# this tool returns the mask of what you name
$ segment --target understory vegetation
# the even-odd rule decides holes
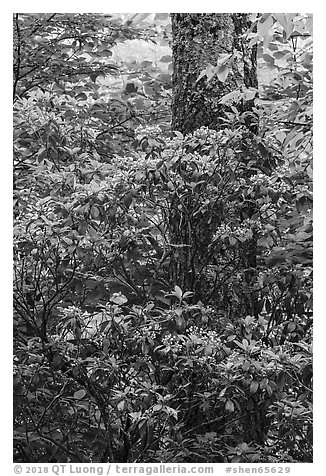
[[[245,88],[229,93],[220,101],[227,108],[223,126],[217,131],[203,125],[189,135],[171,130],[172,58],[168,51],[171,28],[168,14],[109,15],[89,14],[15,14],[14,19],[14,461],[19,462],[132,462],[140,463],[181,462],[312,462],[312,85],[311,14],[266,14],[253,16],[249,39],[258,48],[260,88]],[[147,57],[128,54],[148,44]],[[209,68],[202,73],[200,81],[209,81],[214,72]],[[240,107],[247,100],[254,104],[249,112]],[[248,128],[248,116],[255,119],[257,127]]]

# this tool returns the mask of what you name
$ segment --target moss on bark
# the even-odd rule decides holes
[[[218,103],[220,98],[226,94],[243,86],[256,86],[256,58],[254,50],[246,48],[241,35],[248,25],[248,15],[244,14],[177,13],[172,15],[172,46],[174,62],[173,85],[172,118],[172,128],[183,133],[188,133],[202,126],[207,126],[213,129],[218,129],[221,125],[226,107]],[[208,83],[206,76],[197,82],[201,71],[206,68],[208,64],[216,65],[222,54],[230,54],[236,51],[241,53],[239,58],[234,61],[227,79],[224,83],[218,80],[215,75]]]

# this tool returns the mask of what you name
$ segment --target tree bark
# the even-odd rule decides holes
[[[172,80],[173,88],[172,111],[172,129],[185,134],[190,133],[203,126],[216,130],[226,126],[227,114],[229,107],[219,102],[223,96],[233,91],[243,88],[258,88],[257,73],[257,52],[256,47],[250,47],[244,34],[250,27],[249,14],[211,13],[172,14],[172,44],[174,72]],[[253,441],[261,444],[266,430],[264,411],[250,409],[245,420],[244,438],[246,442]],[[243,279],[247,289],[251,288],[256,272],[257,238],[254,236],[243,253]],[[198,80],[201,72],[210,64],[215,67],[225,55],[235,55],[235,59],[230,66],[230,71],[225,81],[220,81],[215,74],[209,82],[206,77]],[[256,315],[256,297],[248,292],[244,297],[244,313]],[[184,272],[179,272],[178,276],[189,275],[185,251],[179,255],[179,264]],[[252,117],[249,113],[244,121],[248,129],[248,133],[257,134],[257,122],[252,122]],[[251,111],[253,104],[253,100],[240,103],[240,112]],[[182,237],[183,244],[189,245],[191,241],[186,228],[185,233]],[[253,203],[248,210],[248,216],[252,215],[256,209]],[[197,251],[198,261],[202,260],[205,250]],[[174,218],[176,223],[181,223],[182,211],[179,216]],[[186,290],[191,289],[191,283],[187,283]],[[248,150],[243,150],[244,155],[249,154]]]
[[[212,13],[178,13],[172,15],[172,43],[174,72],[172,80],[173,86],[172,115],[172,129],[187,134],[202,126],[206,126],[216,130],[220,128],[225,117],[226,106],[219,104],[219,100],[226,94],[242,87],[257,87],[256,66],[256,48],[249,48],[246,40],[241,36],[249,25],[249,18],[247,14]],[[237,58],[233,61],[231,69],[225,82],[218,81],[216,74],[209,82],[205,76],[197,82],[200,72],[210,64],[215,67],[224,54],[232,54],[238,52]]]

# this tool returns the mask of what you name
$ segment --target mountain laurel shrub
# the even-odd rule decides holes
[[[185,137],[178,133],[166,137],[157,126],[138,126],[133,151],[129,157],[114,156],[104,161],[93,150],[81,150],[73,125],[68,134],[55,110],[48,108],[51,97],[41,93],[15,103],[15,141],[16,163],[14,248],[15,360],[14,388],[15,462],[308,462],[312,459],[311,242],[311,199],[310,176],[304,163],[293,165],[273,151],[271,140],[261,141],[238,122],[217,132],[204,127]]]

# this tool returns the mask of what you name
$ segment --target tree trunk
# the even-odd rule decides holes
[[[256,48],[248,48],[247,42],[240,36],[249,27],[249,19],[247,14],[212,13],[178,13],[172,15],[172,43],[174,71],[172,80],[173,84],[172,117],[172,129],[187,134],[202,126],[217,130],[223,122],[224,114],[226,107],[218,102],[225,94],[243,87],[257,87],[256,66]],[[205,76],[197,82],[200,72],[209,65],[215,66],[225,55],[238,53],[237,58],[233,61],[231,69],[225,82],[218,81],[216,74],[209,82]]]
[[[191,133],[202,126],[217,130],[226,125],[228,106],[219,103],[222,97],[230,92],[244,88],[257,88],[257,54],[256,47],[250,48],[244,34],[250,26],[249,14],[231,14],[179,13],[172,15],[172,43],[174,71],[172,80],[173,86],[172,113],[172,129],[185,134]],[[264,412],[260,414],[257,408],[256,413],[249,411],[244,436],[245,441],[254,441],[261,444],[263,440],[265,428]],[[256,273],[257,240],[255,235],[243,255],[243,277],[245,285],[250,289]],[[199,74],[210,64],[214,67],[227,55],[235,55],[235,59],[230,65],[230,71],[225,81],[220,81],[215,74],[209,81],[205,76],[198,81]],[[248,314],[256,314],[256,298],[250,292],[244,295],[244,311]],[[186,251],[179,256],[179,266],[185,268],[179,275],[186,275],[187,271]],[[250,113],[246,125],[251,133],[257,133],[257,123],[251,122]],[[250,111],[253,105],[253,101],[243,102],[240,106],[240,112]],[[191,242],[186,229],[182,242],[188,246]],[[206,250],[197,251],[199,261],[204,254]],[[255,203],[248,212],[249,217],[255,210]],[[180,224],[182,216],[181,211],[175,221]]]

